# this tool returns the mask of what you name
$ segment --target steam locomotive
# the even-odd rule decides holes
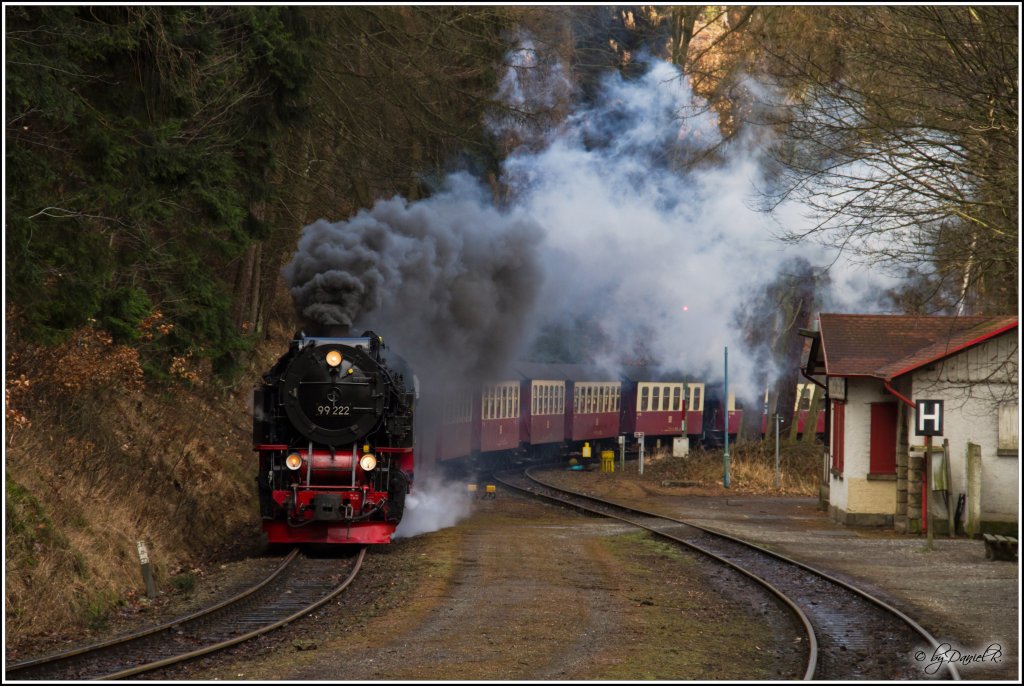
[[[259,454],[258,491],[264,533],[269,544],[327,543],[334,544],[388,544],[402,516],[414,474],[413,423],[415,389],[405,385],[416,380],[398,355],[385,362],[383,339],[368,331],[358,338],[297,334],[288,351],[274,364],[254,390],[253,434],[254,450]]]

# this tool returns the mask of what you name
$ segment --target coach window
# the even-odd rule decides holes
[[[673,390],[673,400],[672,411],[679,411],[681,408],[681,394],[682,390],[681,386],[675,386]]]
[[[556,386],[557,396],[557,402],[556,413],[561,414],[565,414],[564,398],[565,386]]]
[[[514,405],[513,403],[514,411],[513,417],[519,418],[520,413],[520,396],[519,387],[517,384],[513,389]]]
[[[645,385],[641,385],[641,394],[640,411],[645,412],[648,410],[649,396],[649,388]]]
[[[550,385],[545,385],[544,390],[544,414],[548,415],[552,414],[553,399],[552,396],[553,387]]]
[[[655,385],[652,390],[652,394],[651,411],[660,411],[660,393],[661,389],[660,386]]]
[[[593,386],[589,386],[587,390],[587,394],[588,398],[587,403],[587,413],[594,413],[595,409],[596,397],[596,388]]]
[[[691,387],[691,409],[695,411],[703,411],[703,396],[702,398],[703,385],[696,384]]]

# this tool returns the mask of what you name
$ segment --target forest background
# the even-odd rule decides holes
[[[598,82],[611,69],[630,79],[642,73],[645,52],[674,63],[717,118],[721,145],[672,164],[709,167],[739,137],[764,136],[775,176],[765,210],[791,197],[818,211],[821,221],[784,239],[840,245],[871,263],[911,275],[889,295],[893,312],[1003,314],[1019,309],[1019,8],[1015,5],[917,7],[649,6],[504,7],[34,6],[5,5],[5,611],[8,635],[23,636],[100,624],[138,593],[136,540],[149,540],[160,585],[187,584],[192,566],[240,533],[257,529],[247,407],[251,385],[280,353],[297,321],[280,273],[304,225],[320,217],[343,218],[397,193],[412,201],[430,195],[448,171],[468,171],[502,197],[501,162],[529,139],[495,135],[483,122],[501,116],[538,129],[557,126],[571,111],[567,97],[516,108],[496,96],[511,55],[528,35],[534,56],[525,70],[565,64],[576,100],[599,97]],[[738,323],[751,343],[765,343],[779,365],[793,367],[795,331],[815,313],[816,274],[794,269],[767,289],[755,314]]]

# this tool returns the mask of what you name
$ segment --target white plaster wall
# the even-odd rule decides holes
[[[998,441],[999,405],[1008,402],[1017,403],[1019,420],[1018,364],[1017,332],[1013,331],[974,347],[942,362],[914,373],[912,399],[935,399],[944,401],[944,436],[932,438],[934,445],[942,445],[943,439],[949,439],[951,462],[951,502],[955,504],[958,494],[967,492],[966,460],[967,442],[981,445],[982,462],[981,509],[983,520],[1016,521],[1019,515],[1019,456],[1000,456],[996,454]],[[923,445],[925,438],[914,436],[914,414],[911,410],[908,415],[911,445]]]
[[[844,467],[842,480],[835,476],[831,477],[829,497],[830,504],[846,512],[874,512],[892,515],[895,511],[895,482],[864,483],[870,468],[870,435],[871,403],[891,401],[893,396],[883,393],[884,387],[880,380],[867,378],[847,378],[847,395],[844,419]],[[884,510],[877,509],[879,500],[875,491],[881,489],[892,490],[892,507]],[[871,504],[856,502],[856,495],[866,493],[871,490]],[[853,488],[855,499],[851,501],[851,483],[858,484]]]

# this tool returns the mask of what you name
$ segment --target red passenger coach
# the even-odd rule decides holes
[[[479,421],[475,422],[476,434],[473,438],[473,449],[482,452],[490,452],[510,450],[518,447],[520,438],[520,381],[514,380],[483,384],[480,395],[480,401],[476,405]]]
[[[680,436],[683,432],[683,422],[685,418],[684,393],[684,384],[679,382],[639,381],[624,390],[625,398],[622,431],[627,434],[642,432],[646,436]]]
[[[437,442],[437,458],[443,461],[469,456],[472,447],[473,431],[473,392],[465,391],[454,395],[446,399],[443,409],[442,420]]]
[[[727,413],[728,417],[728,432],[731,436],[735,436],[739,430],[743,420],[744,410],[736,406],[735,394],[730,392],[728,399]],[[720,403],[714,407],[713,426],[713,430],[720,433],[724,431],[725,425]]]
[[[615,437],[619,434],[620,424],[621,392],[621,381],[600,380],[602,381],[570,381],[573,402],[567,403],[566,422],[566,438],[571,441],[585,441]]]
[[[521,425],[521,440],[525,443],[535,446],[553,443],[560,443],[565,440],[565,410],[566,382],[562,380],[532,380],[523,381],[523,394],[524,406],[530,408]]]
[[[685,403],[686,413],[686,432],[690,440],[691,447],[695,446],[701,439],[704,431],[703,423],[705,392],[705,383],[686,383],[686,399]]]

